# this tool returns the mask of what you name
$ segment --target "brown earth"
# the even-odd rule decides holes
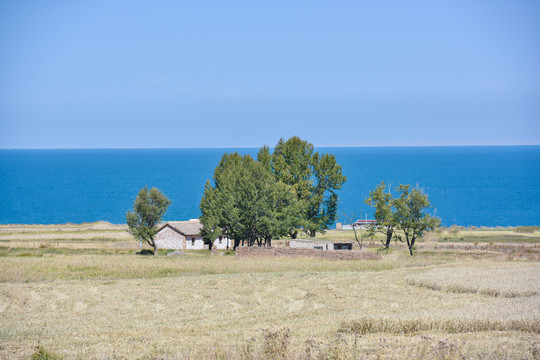
[[[262,247],[242,247],[236,249],[236,258],[260,258],[283,257],[312,257],[331,260],[370,260],[381,259],[380,255],[369,252],[358,250],[345,250],[325,251],[313,249],[281,248],[276,248],[270,247],[266,248]]]

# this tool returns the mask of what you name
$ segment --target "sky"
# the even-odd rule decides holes
[[[451,1],[233,1],[28,1],[0,1],[0,148],[137,148],[256,147],[296,135],[319,146],[540,145],[540,1],[459,0]]]

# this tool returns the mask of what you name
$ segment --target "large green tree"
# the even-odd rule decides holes
[[[214,187],[208,180],[200,205],[203,237],[213,238],[217,233],[222,233],[234,239],[234,248],[246,242],[249,246],[266,244],[270,245],[272,239],[278,238],[288,232],[295,214],[294,207],[296,203],[296,199],[290,187],[281,183],[277,183],[268,167],[261,161],[256,161],[248,155],[242,156],[237,153],[224,154],[213,175]]]
[[[171,201],[156,188],[154,187],[149,190],[146,186],[139,191],[134,203],[133,211],[128,211],[126,217],[127,218],[128,232],[132,234],[135,239],[147,242],[154,250],[154,255],[157,255],[157,247],[155,243],[154,238],[157,232],[157,225],[171,203]]]
[[[341,172],[341,167],[337,165],[334,156],[329,154],[320,155],[313,152],[313,145],[296,137],[285,141],[281,139],[272,154],[268,146],[264,146],[259,150],[256,161],[248,155],[242,156],[237,153],[224,154],[214,171],[213,182],[207,181],[200,205],[203,237],[208,244],[218,234],[224,234],[235,240],[234,247],[247,242],[248,246],[259,245],[271,245],[271,241],[287,235],[294,235],[301,229],[314,236],[316,231],[323,231],[335,221],[337,214],[337,191],[341,188],[346,179]]]
[[[392,195],[389,188],[387,189],[386,185],[383,180],[376,188],[370,191],[369,196],[365,201],[365,203],[374,208],[374,216],[376,223],[369,226],[368,233],[369,236],[373,236],[377,233],[381,233],[385,235],[386,238],[383,244],[387,250],[388,249],[395,232],[395,230],[399,224],[393,208]]]
[[[337,218],[338,199],[337,190],[341,189],[346,180],[341,168],[336,162],[334,155],[315,152],[312,144],[297,137],[292,137],[286,141],[280,139],[272,155],[272,171],[277,180],[292,187],[300,204],[302,210],[297,218],[296,229],[301,228],[311,236],[315,236],[316,232],[322,232],[330,226]],[[296,231],[291,234],[295,238]]]
[[[425,231],[430,231],[441,225],[440,219],[432,216],[424,211],[432,206],[426,193],[421,189],[417,187],[411,189],[410,185],[399,185],[396,189],[400,195],[391,202],[395,209],[395,217],[400,229],[403,233],[409,249],[410,255],[413,256],[413,249],[416,239],[422,236]]]

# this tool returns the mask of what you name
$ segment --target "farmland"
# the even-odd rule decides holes
[[[381,260],[337,261],[303,258],[237,259],[232,251],[214,255],[207,251],[191,251],[180,257],[134,255],[139,247],[120,226],[103,223],[45,226],[0,226],[0,358],[29,358],[39,347],[64,358],[128,359],[267,358],[424,358],[449,359],[467,357],[486,359],[538,358],[540,354],[540,232],[520,233],[510,230],[471,229],[447,230],[430,234],[418,244],[417,254],[411,258],[403,245],[393,243],[391,252],[383,252]],[[351,231],[331,231],[317,238],[343,241],[355,239]],[[366,239],[367,251],[377,252],[378,241]],[[274,246],[284,246],[284,241],[277,241]]]

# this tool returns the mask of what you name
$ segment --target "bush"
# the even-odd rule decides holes
[[[390,254],[394,252],[394,250],[390,248],[383,247],[379,247],[381,248],[378,248],[376,252],[378,253],[376,254]]]
[[[540,228],[539,226],[519,226],[515,228],[514,231],[520,233],[532,233],[535,231],[539,230]]]
[[[154,255],[154,251],[152,250],[147,249],[143,249],[135,254],[145,256],[152,255],[152,256]]]
[[[60,355],[53,354],[45,350],[43,347],[39,346],[34,354],[32,354],[31,359],[32,360],[63,360],[63,357],[59,356]]]

